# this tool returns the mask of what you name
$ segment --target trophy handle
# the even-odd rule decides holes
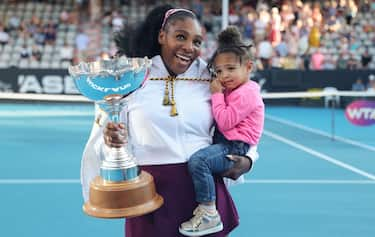
[[[136,163],[136,159],[128,152],[127,145],[127,141],[124,146],[120,148],[112,147],[105,145],[106,153],[100,167],[100,174],[103,179],[110,182],[116,182],[133,180],[138,178],[140,171]],[[115,123],[119,123],[120,119],[120,114],[123,109],[127,106],[127,100],[120,95],[109,95],[111,96],[106,96],[104,101],[99,102],[99,106],[108,114],[110,121]]]

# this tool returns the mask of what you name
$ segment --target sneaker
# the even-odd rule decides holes
[[[211,214],[202,208],[198,207],[194,210],[193,215],[194,215],[189,221],[182,223],[179,229],[180,233],[186,236],[201,236],[210,234],[218,232],[222,230],[223,226],[219,213],[215,210],[215,212]]]

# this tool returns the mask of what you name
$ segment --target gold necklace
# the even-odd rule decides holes
[[[163,100],[162,104],[166,106],[169,105],[173,106],[171,108],[170,116],[177,116],[178,114],[176,106],[176,104],[174,96],[174,84],[176,80],[187,81],[209,82],[211,81],[210,79],[198,78],[178,78],[171,76],[169,76],[165,78],[151,78],[148,80],[162,80],[166,82],[165,84],[165,88]],[[171,90],[169,93],[169,83],[170,85]]]

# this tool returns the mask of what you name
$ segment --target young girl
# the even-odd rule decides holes
[[[200,150],[193,154],[188,163],[188,167],[193,180],[196,198],[199,205],[193,212],[193,216],[189,221],[182,223],[179,229],[180,233],[189,236],[200,236],[218,232],[223,229],[223,224],[221,221],[220,215],[216,208],[216,195],[213,175],[219,175],[229,169],[233,166],[233,161],[227,158],[227,154],[245,155],[250,146],[254,146],[258,143],[263,130],[264,118],[264,105],[260,93],[260,89],[257,83],[249,80],[250,73],[252,68],[252,63],[249,51],[250,46],[243,43],[239,31],[234,27],[229,27],[220,33],[218,41],[218,48],[213,56],[209,65],[211,70],[215,75],[210,87],[211,93],[212,112],[216,123],[216,127],[213,140],[214,144]]]

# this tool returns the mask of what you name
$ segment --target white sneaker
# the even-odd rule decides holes
[[[180,233],[186,236],[199,236],[206,235],[218,232],[222,230],[223,226],[219,213],[215,210],[215,212],[211,214],[204,209],[199,206],[194,210],[193,215],[194,215],[189,221],[182,223],[179,229]]]

